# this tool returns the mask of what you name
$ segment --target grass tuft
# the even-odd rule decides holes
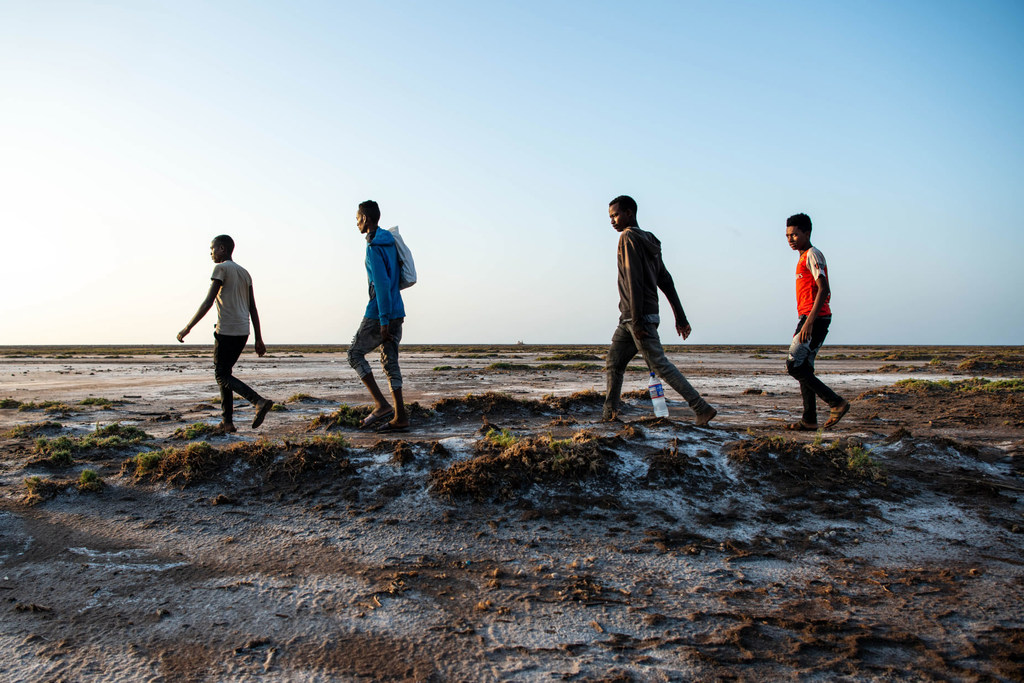
[[[79,405],[90,406],[97,406],[106,409],[110,409],[115,405],[115,401],[101,397],[87,397],[79,402]]]
[[[329,429],[337,427],[352,428],[357,428],[361,426],[362,422],[373,410],[368,406],[351,406],[343,404],[332,413],[322,413],[311,420],[307,427],[307,432],[323,428]]]
[[[216,426],[201,422],[177,428],[171,435],[171,439],[192,441],[197,439],[204,438],[218,431]]]
[[[987,392],[998,393],[1015,393],[1024,392],[1024,379],[990,380],[976,377],[968,379],[953,381],[949,380],[926,380],[906,379],[895,383],[892,388],[898,392],[907,393]]]
[[[51,401],[43,401],[38,403],[34,402],[21,403],[17,409],[21,412],[27,411],[40,410],[50,413],[58,412],[63,413],[75,412],[78,409],[63,402],[49,400]]]
[[[0,437],[7,438],[22,438],[36,435],[42,432],[62,429],[62,424],[50,421],[18,425],[7,430],[0,435]]]
[[[492,443],[492,444],[501,448],[505,448],[512,445],[518,441],[518,438],[507,429],[502,429],[500,432],[492,428],[486,433],[485,438]]]
[[[38,438],[35,443],[35,452],[48,457],[52,465],[63,467],[73,464],[73,455],[83,451],[103,448],[113,449],[136,445],[153,437],[138,428],[114,423],[99,428],[94,432],[82,437],[74,437],[62,435],[52,439],[44,437]]]
[[[75,485],[80,492],[101,492],[105,485],[103,481],[96,472],[90,469],[86,469],[81,472],[78,480]]]
[[[500,433],[493,430],[477,444],[477,455],[471,459],[458,461],[445,468],[432,471],[430,477],[433,493],[449,499],[468,498],[483,501],[493,498],[510,499],[519,491],[532,485],[563,485],[608,473],[615,454],[604,446],[605,440],[585,431],[577,432],[571,439],[554,439],[550,436],[508,440],[507,429]]]
[[[204,441],[190,443],[180,448],[171,447],[158,451],[137,454],[123,463],[121,473],[136,480],[162,480],[172,485],[179,485],[183,487],[208,478],[219,469],[226,460],[224,452],[214,448],[208,443]]]

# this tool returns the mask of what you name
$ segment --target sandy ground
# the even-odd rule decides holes
[[[315,418],[367,400],[342,353],[279,352],[242,358],[235,373],[276,402],[305,393],[251,431],[252,407],[236,403],[237,435],[205,436],[214,465],[169,477],[142,476],[124,463],[144,452],[188,445],[174,430],[220,420],[210,360],[202,351],[126,356],[98,353],[0,354],[0,396],[15,406],[0,411],[0,681],[88,681],[409,680],[422,681],[944,680],[1013,681],[1024,679],[1024,392],[900,390],[896,381],[1021,378],[1020,350],[827,348],[818,365],[821,377],[854,404],[837,429],[819,434],[783,430],[799,413],[800,396],[779,348],[699,347],[669,354],[720,413],[709,428],[694,428],[692,412],[669,390],[671,420],[656,420],[639,394],[629,399],[619,422],[601,423],[600,399],[584,392],[604,389],[599,359],[554,361],[563,368],[540,369],[552,353],[600,354],[602,348],[494,348],[410,348],[403,357],[407,402],[417,404],[410,433],[382,436],[345,427],[310,428]],[[83,437],[114,423],[141,428],[152,438],[135,445],[78,449],[62,464],[48,458],[36,438]],[[347,445],[326,455],[310,439],[339,434]],[[87,468],[103,480],[100,491],[80,490],[73,484]],[[484,433],[505,428],[518,445],[498,446]],[[14,402],[63,402],[64,406],[18,410]],[[645,373],[628,373],[626,389],[645,389]],[[110,406],[80,404],[89,397],[113,400]],[[271,456],[253,457],[253,444],[263,444]],[[44,483],[30,496],[28,478]],[[508,396],[465,399],[489,391]]]

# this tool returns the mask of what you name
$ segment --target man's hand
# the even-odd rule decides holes
[[[650,336],[642,323],[633,323],[633,333],[636,339],[641,340]]]
[[[254,347],[258,357],[262,357],[266,352],[266,347],[262,339],[257,339],[254,344]]]
[[[390,327],[390,324],[381,325],[381,336],[383,341],[391,341],[393,338]]]
[[[802,326],[797,336],[799,341],[802,343],[806,343],[811,337],[813,326],[813,321],[808,319]]]
[[[686,340],[692,331],[691,325],[688,322],[680,326],[677,322],[676,327],[677,333],[681,336],[683,340]]]
[[[178,333],[176,338],[180,343],[184,343],[184,339],[189,333],[191,328],[184,328]]]

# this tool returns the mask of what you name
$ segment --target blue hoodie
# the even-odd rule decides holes
[[[400,271],[394,237],[386,229],[378,228],[367,246],[365,264],[368,277],[370,299],[365,312],[366,318],[378,318],[382,326],[388,324],[391,320],[405,317],[405,311],[399,288]]]

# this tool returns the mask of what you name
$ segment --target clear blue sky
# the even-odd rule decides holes
[[[786,343],[795,325],[794,265],[784,234],[786,216],[804,210],[814,219],[813,241],[828,258],[833,291],[831,343],[1024,344],[1024,225],[1024,3],[1018,2],[165,2],[0,2],[0,344],[91,343],[171,343],[203,299],[210,280],[209,241],[223,231],[236,238],[236,260],[252,272],[267,343],[347,343],[367,302],[362,242],[353,222],[357,202],[371,197],[381,203],[384,225],[398,224],[415,254],[421,282],[406,293],[405,342],[604,343],[616,325],[615,234],[607,218],[607,200],[626,192],[640,202],[639,225],[658,234],[693,328],[692,343]],[[188,338],[209,343],[215,311]],[[662,339],[679,341],[663,322]]]

